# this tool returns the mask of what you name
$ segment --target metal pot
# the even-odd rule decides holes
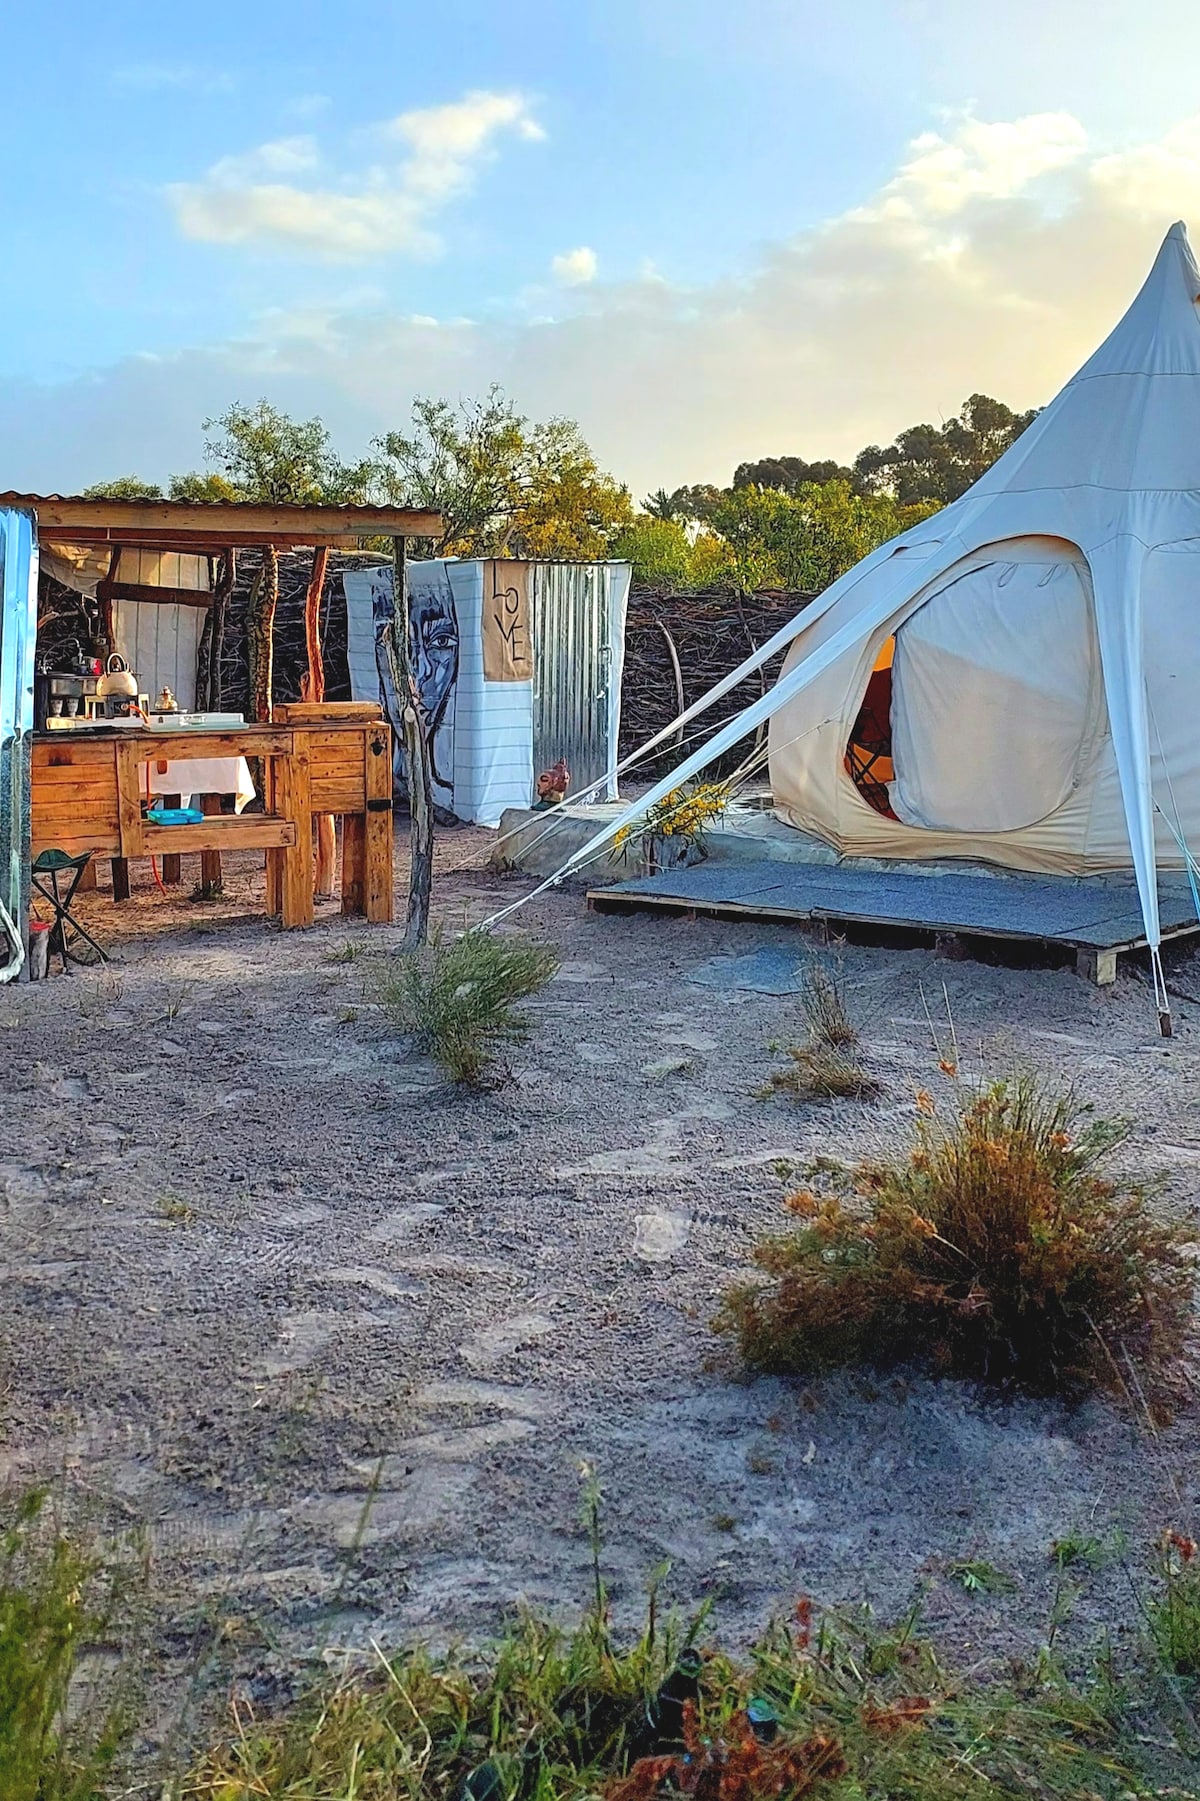
[[[130,670],[126,660],[117,653],[113,653],[108,660],[105,671],[97,680],[96,691],[98,699],[129,698],[136,702],[139,692],[137,676]]]

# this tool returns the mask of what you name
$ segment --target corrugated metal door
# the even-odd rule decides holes
[[[572,791],[601,779],[609,765],[610,688],[613,666],[607,573],[601,565],[540,564],[531,566],[530,577],[534,666],[533,689],[533,761],[535,776],[564,758],[569,768]]]

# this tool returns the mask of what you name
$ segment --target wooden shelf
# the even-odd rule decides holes
[[[142,835],[145,854],[173,853],[180,854],[198,850],[279,849],[288,848],[297,844],[297,828],[295,822],[275,816],[255,814],[244,818],[210,816],[201,823],[157,826],[150,822],[144,823]]]

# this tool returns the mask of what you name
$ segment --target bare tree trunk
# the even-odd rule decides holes
[[[196,689],[196,707],[200,710],[220,710],[222,691],[222,667],[228,602],[235,578],[235,551],[231,549],[222,553],[218,565],[212,600],[208,608],[198,650]]]
[[[433,839],[433,812],[429,744],[412,668],[404,538],[393,539],[394,599],[392,626],[387,641],[393,684],[402,708],[403,737],[411,813],[409,890],[404,949],[416,949],[427,941],[432,879]]]
[[[327,547],[314,548],[312,568],[305,601],[305,630],[307,669],[302,682],[302,698],[312,702],[324,701],[325,679],[321,639],[321,607],[329,555]],[[316,898],[327,899],[333,896],[336,847],[333,815],[317,813],[314,817],[316,837],[314,892]]]
[[[270,723],[273,692],[273,634],[279,587],[278,553],[272,545],[263,550],[263,561],[247,605],[246,622],[247,656],[252,717],[256,723]]]
[[[324,547],[314,548],[312,568],[305,601],[305,634],[307,661],[308,700],[319,702],[325,698],[325,682],[321,638],[321,607],[330,551]]]

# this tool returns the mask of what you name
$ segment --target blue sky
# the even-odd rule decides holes
[[[510,4],[210,0],[201,8],[74,2],[46,17],[29,8],[6,26],[10,79],[0,123],[7,270],[0,361],[1,484],[67,488],[127,468],[158,476],[201,461],[201,417],[262,393],[294,411],[321,411],[348,454],[404,417],[414,392],[471,393],[499,379],[530,412],[576,415],[603,459],[635,487],[727,477],[744,454],[844,454],[917,418],[943,415],[980,386],[1022,405],[1047,398],[1121,309],[1168,225],[1200,196],[1200,9],[1170,0],[992,0],[864,0],[839,8],[793,0],[510,0]]]

